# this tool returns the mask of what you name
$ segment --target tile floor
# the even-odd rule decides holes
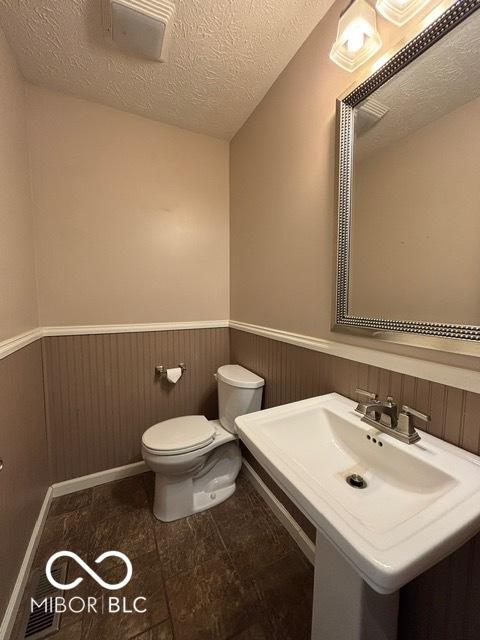
[[[58,498],[53,501],[33,566],[43,568],[49,556],[56,551],[68,549],[77,552],[90,566],[99,554],[108,550],[120,550],[129,557],[133,565],[133,577],[124,589],[113,594],[132,598],[143,594],[147,599],[147,614],[63,614],[59,633],[51,636],[52,640],[275,640],[305,640],[309,639],[313,584],[313,570],[290,537],[245,477],[240,475],[236,493],[229,500],[206,512],[169,524],[159,522],[152,516],[153,474],[145,474]],[[81,575],[86,579],[75,589],[75,595],[100,596],[100,588],[73,560],[68,567],[68,580]],[[123,579],[124,565],[118,566],[109,559],[103,563],[97,572],[111,583]],[[17,619],[12,640],[17,640],[22,621],[22,608]]]

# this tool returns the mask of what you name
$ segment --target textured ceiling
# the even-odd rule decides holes
[[[373,98],[389,109],[388,113],[371,128],[359,136],[356,146],[356,159],[359,160],[403,137],[419,129],[470,101],[480,97],[480,10],[472,15],[374,93]]]
[[[178,0],[173,37],[168,62],[161,64],[125,54],[104,40],[102,22],[102,0],[0,0],[0,22],[13,49],[25,78],[34,83],[192,130],[228,139],[238,130],[332,3],[332,0]]]

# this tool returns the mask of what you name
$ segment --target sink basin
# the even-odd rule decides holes
[[[420,431],[421,441],[410,445],[402,443],[362,422],[354,409],[357,403],[334,393],[242,416],[236,419],[240,437],[277,482],[319,530],[375,591],[381,594],[390,594],[452,552],[480,530],[480,458]],[[355,474],[363,480],[359,487],[350,485],[346,479]]]

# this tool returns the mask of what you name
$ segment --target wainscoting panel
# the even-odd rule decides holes
[[[202,414],[211,419],[217,417],[216,385],[213,375],[218,366],[229,362],[229,328],[224,328],[94,335],[61,336],[44,338],[44,365],[46,390],[48,437],[52,481],[56,482],[135,462],[141,459],[141,436],[145,429],[157,422],[173,417],[191,414]],[[184,361],[188,370],[176,386],[155,377],[154,370],[156,364],[173,367]]]
[[[474,453],[480,456],[480,395],[450,387],[314,351],[237,330],[231,329],[231,360],[243,365],[266,379],[264,402],[265,408],[335,391],[352,399],[358,399],[354,391],[358,387],[378,393],[382,399],[391,394],[399,404],[405,404],[431,415],[432,421],[426,426],[427,431],[440,438]]]
[[[19,570],[36,520],[50,482],[47,455],[42,367],[41,342],[37,341],[0,360],[0,453],[4,466],[0,474],[0,528],[1,534],[0,557],[0,622],[2,618]]]
[[[243,458],[249,463],[252,468],[258,475],[268,488],[282,504],[312,542],[315,543],[316,535],[316,528],[310,521],[277,484],[265,470],[243,443],[240,443]]]
[[[430,414],[432,419],[426,430],[449,442],[480,455],[480,395],[318,352],[231,328],[231,360],[248,368],[265,378],[264,408],[270,407],[335,391],[356,400],[355,388],[359,387],[378,393],[382,398],[391,395],[399,402]],[[479,640],[480,634],[480,534],[443,561],[402,589],[401,596],[399,628],[399,640]]]

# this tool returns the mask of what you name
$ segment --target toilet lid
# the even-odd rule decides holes
[[[145,447],[154,451],[165,454],[184,453],[198,449],[208,445],[213,441],[215,434],[215,430],[211,423],[203,416],[197,415],[170,419],[156,424],[151,427],[143,434],[142,441]]]

